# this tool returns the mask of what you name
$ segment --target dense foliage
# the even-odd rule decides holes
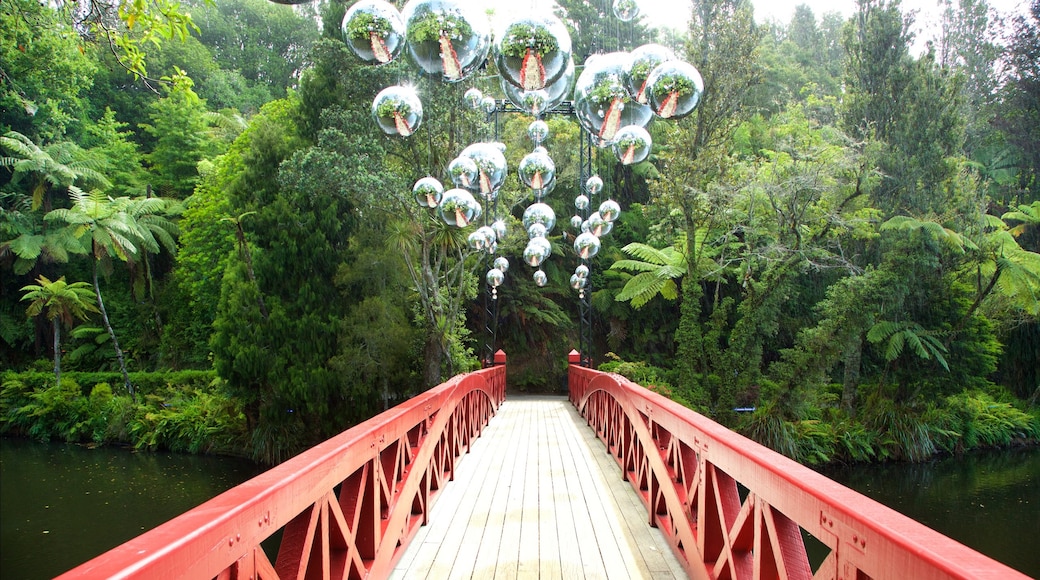
[[[13,0],[0,2],[0,365],[12,369],[0,393],[0,430],[37,437],[198,451],[244,452],[274,463],[451,375],[481,365],[484,328],[483,261],[459,231],[413,201],[410,187],[422,176],[446,177],[448,163],[470,142],[500,139],[512,170],[531,147],[524,115],[503,116],[496,124],[462,104],[467,87],[499,92],[493,63],[464,83],[444,84],[420,77],[406,62],[364,67],[343,42],[339,25],[350,1],[288,7],[263,0],[144,2],[118,12],[99,2],[53,4]],[[575,57],[665,42],[700,70],[706,84],[700,107],[686,119],[651,124],[654,152],[647,162],[624,167],[604,148],[592,163],[623,212],[596,260],[592,278],[595,335],[593,359],[802,461],[920,459],[933,453],[1040,439],[1040,121],[1040,1],[1002,19],[981,0],[946,1],[937,38],[924,44],[897,0],[860,0],[851,19],[798,7],[790,23],[756,23],[747,0],[694,0],[688,30],[663,32],[612,18],[609,2],[562,0],[560,15],[572,33]],[[578,127],[573,119],[550,115],[547,147],[557,166],[557,189],[546,199],[559,217],[545,288],[537,287],[521,257],[527,238],[519,221],[530,192],[509,178],[490,214],[506,219],[510,233],[498,246],[513,266],[498,293],[498,346],[509,354],[512,389],[560,391],[568,352],[577,344],[577,308],[566,250],[574,239],[565,227],[578,186]],[[422,127],[408,139],[386,137],[371,119],[371,100],[384,86],[415,83],[426,111]]]

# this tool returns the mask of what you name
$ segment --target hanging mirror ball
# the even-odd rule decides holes
[[[600,204],[599,211],[598,212],[603,219],[608,222],[614,222],[619,217],[621,210],[620,206],[615,200],[607,200]]]
[[[505,274],[509,268],[509,263],[507,258],[501,256],[494,259],[493,266]]]
[[[575,270],[574,275],[584,279],[588,277],[590,272],[589,268],[583,264],[579,264]]]
[[[607,54],[593,55],[587,59],[584,70],[579,76],[574,89],[574,105],[576,117],[581,125],[593,138],[593,143],[598,147],[605,147],[613,143],[618,129],[628,125],[636,125],[645,126],[653,117],[653,113],[648,106],[642,105],[635,101],[629,93],[623,79],[629,58],[628,53],[615,52]]]
[[[660,64],[677,59],[674,53],[666,47],[656,44],[647,44],[634,49],[630,54],[630,59],[625,70],[625,83],[630,95],[638,102],[642,104],[648,104],[647,80],[653,70]]]
[[[544,121],[540,119],[534,121],[528,126],[527,133],[529,137],[535,145],[540,145],[549,137],[549,129],[548,124]]]
[[[584,210],[589,207],[590,201],[588,197],[584,194],[580,194],[575,197],[574,204],[576,209],[580,210]]]
[[[497,103],[494,97],[489,96],[485,96],[481,101],[481,106],[485,112],[490,115],[490,114],[494,113],[497,107]]]
[[[467,238],[467,242],[470,248],[476,251],[481,251],[485,250],[488,244],[487,238],[478,231],[473,231]]]
[[[440,181],[432,177],[426,177],[418,180],[413,187],[413,193],[418,204],[422,207],[434,208],[437,207],[441,200],[444,192],[444,188]]]
[[[666,119],[678,119],[691,113],[697,106],[703,93],[704,87],[703,80],[700,74],[694,66],[682,61],[670,61],[660,65],[653,70],[647,80],[650,105],[655,114]]]
[[[562,21],[550,12],[538,16],[522,17],[509,22],[496,35],[496,64],[504,79],[523,90],[541,90],[556,81],[563,73],[571,57],[572,44],[568,30]]]
[[[474,189],[485,195],[491,194],[499,189],[505,181],[507,174],[507,161],[502,151],[494,143],[476,143],[468,146],[460,153],[460,157],[467,157],[473,160],[478,169],[477,180]]]
[[[532,224],[539,223],[545,226],[547,232],[551,232],[555,226],[556,218],[555,214],[551,207],[544,203],[533,203],[525,211],[523,215],[523,221],[524,227],[529,229]]]
[[[467,77],[486,59],[490,46],[490,33],[486,18],[468,2],[449,0],[411,0],[402,11],[406,26],[407,48],[409,54],[422,72],[448,82],[457,82]]]
[[[496,268],[493,268],[487,272],[486,278],[487,284],[493,288],[496,288],[501,285],[504,281],[505,277],[504,272]]]
[[[485,249],[492,247],[497,241],[497,235],[493,229],[489,226],[483,226],[477,229],[476,233],[484,237],[486,242],[485,245]]]
[[[399,11],[391,4],[384,0],[361,0],[352,6],[345,14],[341,27],[344,41],[357,56],[366,63],[379,65],[391,62],[400,54],[405,45],[405,24]]]
[[[474,188],[477,180],[478,169],[476,163],[468,157],[458,156],[449,164],[448,169],[449,176],[456,187],[468,189]]]
[[[480,215],[481,209],[479,204],[469,191],[460,188],[456,188],[445,192],[440,205],[441,218],[449,225],[460,227],[466,227]]]
[[[523,253],[524,261],[532,267],[540,266],[551,254],[551,245],[547,239],[543,237],[530,239]]]
[[[579,277],[576,273],[570,277],[570,285],[573,289],[577,290],[581,289],[585,287],[587,283],[587,278]]]
[[[481,108],[481,104],[484,97],[483,93],[477,88],[474,87],[467,90],[464,94],[464,101],[471,109],[476,110]]]
[[[599,238],[591,233],[586,232],[577,236],[574,243],[574,249],[579,258],[584,259],[591,259],[599,252],[601,245]]]
[[[588,217],[589,228],[589,232],[598,237],[606,236],[612,231],[613,223],[606,221],[597,211]]]
[[[579,230],[584,220],[583,220],[581,216],[576,215],[571,217],[571,225],[572,229]]]
[[[603,180],[597,175],[593,175],[587,179],[585,186],[587,192],[591,195],[596,195],[602,191],[604,184]]]
[[[492,223],[491,227],[494,231],[496,235],[496,239],[501,240],[505,238],[507,233],[507,229],[505,221],[501,219],[497,219]]]
[[[623,22],[629,22],[638,17],[640,10],[638,3],[634,0],[614,0],[613,5],[613,12],[616,17]]]
[[[547,184],[555,178],[555,164],[551,158],[546,154],[542,153],[530,153],[523,158],[520,163],[518,169],[519,176],[522,182],[528,187],[535,190],[541,190],[545,189]]]
[[[538,287],[544,287],[547,283],[547,276],[544,271],[540,270],[536,270],[533,275],[533,279]]]
[[[421,101],[413,89],[402,86],[392,86],[384,89],[376,96],[372,103],[371,112],[379,127],[388,135],[410,136],[417,130],[423,119],[423,109]]]
[[[541,115],[547,108],[547,104],[549,100],[549,96],[546,90],[538,90],[525,91],[520,94],[521,108],[526,112],[536,117]]]
[[[540,237],[545,237],[548,233],[547,229],[544,224],[540,223],[532,223],[528,228],[529,239]]]
[[[618,133],[612,147],[615,155],[622,165],[631,165],[646,160],[652,148],[652,140],[650,134],[642,127],[633,125],[622,128]]]

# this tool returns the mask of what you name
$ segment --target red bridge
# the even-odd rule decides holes
[[[569,374],[569,398],[506,398],[505,355],[499,352],[494,367],[457,377],[315,447],[289,461],[66,573],[60,578],[205,578],[237,579],[316,578],[547,578],[848,579],[936,579],[957,578],[1026,579],[1023,575],[621,377],[580,367],[573,352]],[[805,537],[815,537],[822,553],[810,563]],[[272,559],[260,544],[269,538],[277,548]]]

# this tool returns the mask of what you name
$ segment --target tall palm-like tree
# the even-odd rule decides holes
[[[54,369],[56,384],[60,385],[61,338],[60,334],[62,323],[71,328],[77,320],[86,320],[89,312],[98,312],[90,286],[84,282],[67,283],[64,276],[54,282],[42,275],[37,278],[38,284],[28,285],[21,289],[25,294],[20,300],[31,301],[26,311],[28,316],[33,317],[45,313],[46,318],[51,321],[53,328]]]
[[[93,288],[104,326],[112,341],[128,393],[135,399],[135,394],[129,379],[123,354],[109,319],[100,290],[98,273],[101,266],[109,267],[113,257],[125,262],[134,262],[144,259],[148,253],[158,253],[162,247],[173,253],[177,250],[174,237],[177,233],[177,226],[166,216],[178,208],[174,203],[161,198],[149,198],[109,197],[98,191],[87,193],[71,189],[72,208],[54,210],[45,215],[45,220],[63,223],[88,246],[93,262]]]
[[[29,273],[40,259],[49,262],[67,262],[69,253],[75,253],[80,246],[63,231],[50,231],[39,222],[37,210],[50,211],[52,204],[52,193],[74,190],[76,181],[107,188],[109,181],[96,170],[97,164],[72,143],[64,142],[53,143],[42,147],[18,132],[11,131],[0,137],[0,149],[8,154],[0,156],[0,166],[11,171],[11,183],[15,189],[0,196],[0,206],[4,211],[0,212],[0,232],[5,240],[0,243],[0,259],[14,259],[13,268],[18,275]]]

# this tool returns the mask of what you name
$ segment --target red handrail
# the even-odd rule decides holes
[[[603,440],[648,509],[650,525],[661,528],[692,579],[805,579],[816,578],[861,579],[1024,579],[1028,577],[831,480],[621,376],[572,365],[569,372],[570,399]],[[831,549],[815,576],[810,567],[799,527],[807,531]]]
[[[224,493],[194,509],[67,572],[59,578],[292,578],[343,578],[386,577],[421,524],[426,524],[433,497],[453,475],[456,463],[505,398],[505,366],[496,366],[456,377],[365,422]],[[276,561],[270,562],[260,543],[282,528],[283,534]]]

